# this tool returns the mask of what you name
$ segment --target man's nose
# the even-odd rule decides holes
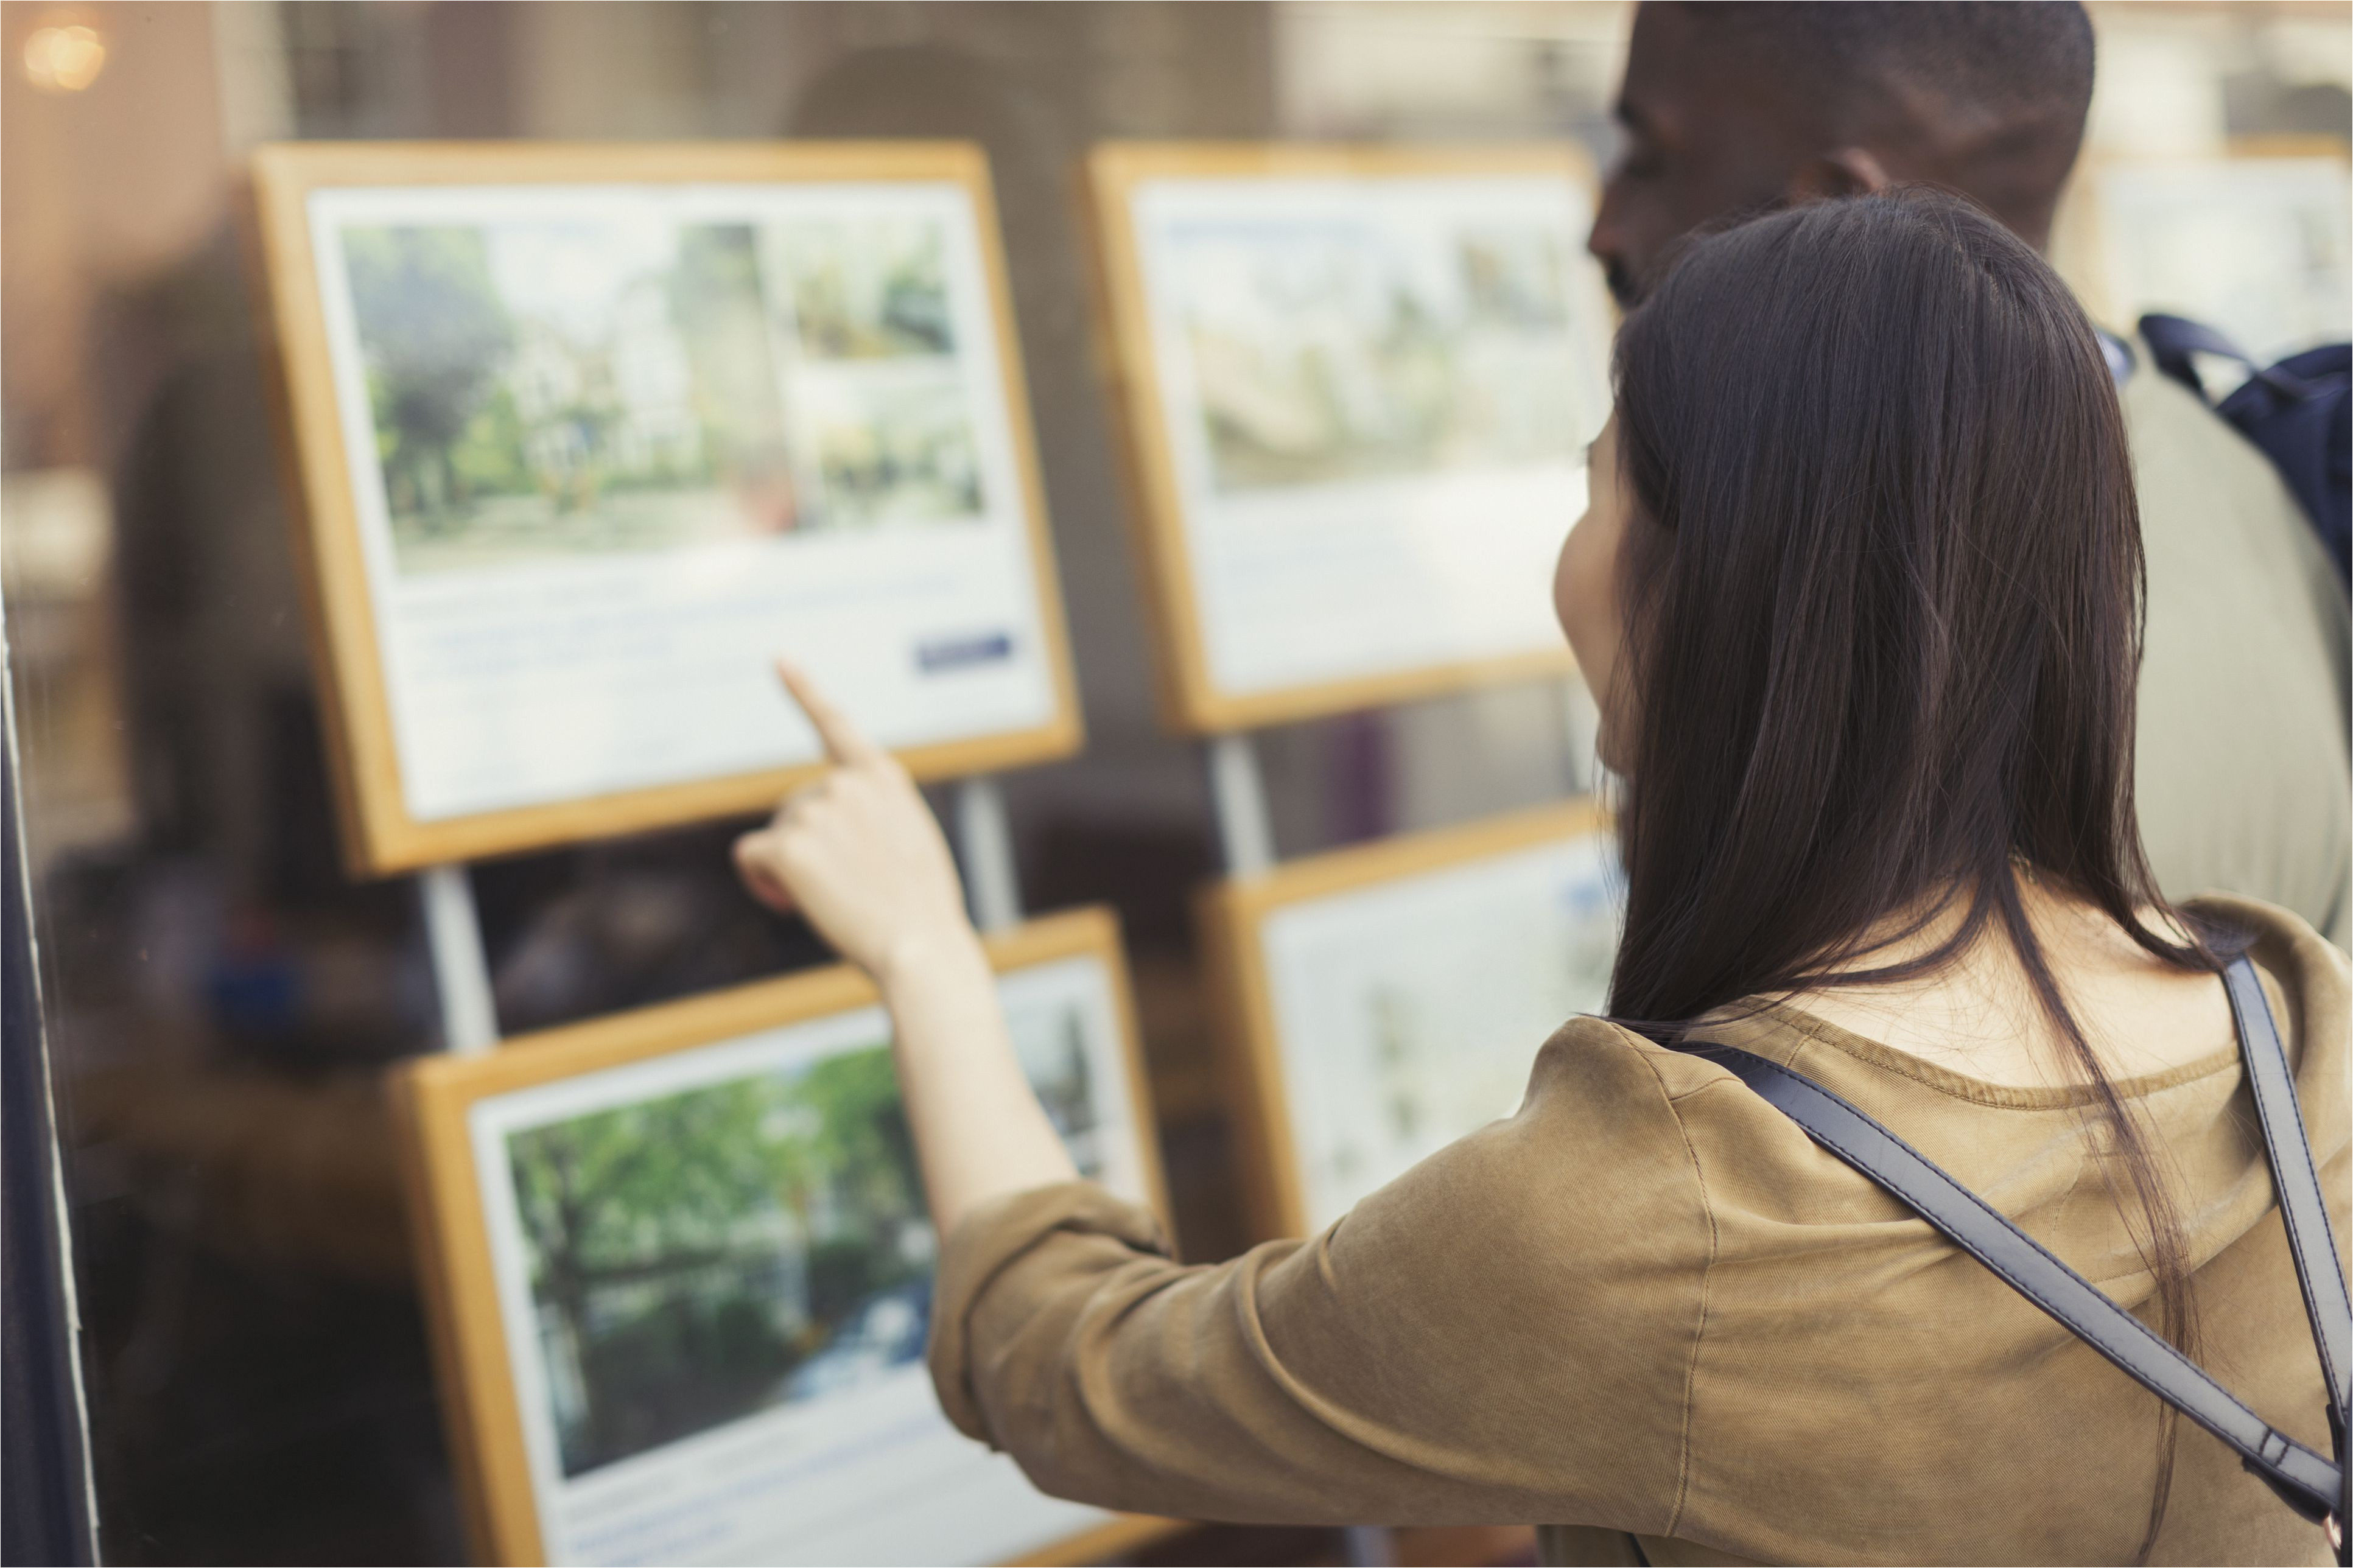
[[[1607,266],[1619,258],[1622,251],[1620,231],[1621,220],[1620,211],[1622,193],[1619,181],[1613,177],[1603,182],[1595,220],[1588,237],[1588,251]]]
[[[1621,309],[1630,309],[1637,298],[1637,269],[1631,252],[1623,209],[1623,190],[1615,179],[1604,183],[1600,203],[1588,242],[1588,249],[1602,265],[1609,288]]]

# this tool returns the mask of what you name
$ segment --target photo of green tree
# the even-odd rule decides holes
[[[841,1392],[923,1353],[934,1247],[887,1045],[830,1056],[801,1068],[712,1085],[513,1133],[507,1139],[511,1176],[529,1251],[533,1297],[565,1474],[579,1474],[775,1405]]]
[[[876,1042],[784,1068],[708,1084],[514,1131],[505,1138],[507,1163],[526,1252],[536,1339],[564,1473],[573,1477],[776,1406],[845,1396],[921,1359],[928,1332],[934,1244],[887,1043]],[[1068,1004],[1021,1010],[1010,1020],[1023,1065],[1083,1172],[1101,1171],[1100,1131],[1083,1014]]]

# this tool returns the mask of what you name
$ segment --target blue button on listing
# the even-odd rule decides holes
[[[1013,643],[1009,632],[993,632],[923,642],[916,647],[916,660],[920,669],[929,674],[1004,660],[1010,658]]]

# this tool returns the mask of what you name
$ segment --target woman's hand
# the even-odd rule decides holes
[[[919,954],[933,955],[975,942],[954,860],[929,807],[898,761],[866,740],[795,668],[780,660],[776,671],[817,731],[832,767],[823,778],[786,799],[768,826],[744,835],[734,844],[734,862],[750,892],[776,910],[800,910],[831,946],[885,986]]]
[[[936,822],[902,766],[867,741],[791,667],[779,662],[778,675],[817,729],[832,767],[823,779],[786,800],[769,825],[737,840],[734,861],[751,892],[778,910],[798,908],[839,952],[874,976],[892,1019],[894,1058],[934,1222],[944,1237],[972,1208],[995,1197],[1077,1177],[1076,1168],[1029,1084],[1010,1041],[990,963],[966,917],[955,866]]]

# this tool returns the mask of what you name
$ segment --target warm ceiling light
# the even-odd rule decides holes
[[[89,87],[102,70],[107,56],[104,41],[98,30],[85,24],[45,26],[35,30],[26,39],[22,58],[25,75],[35,86],[56,92],[78,92]]]

